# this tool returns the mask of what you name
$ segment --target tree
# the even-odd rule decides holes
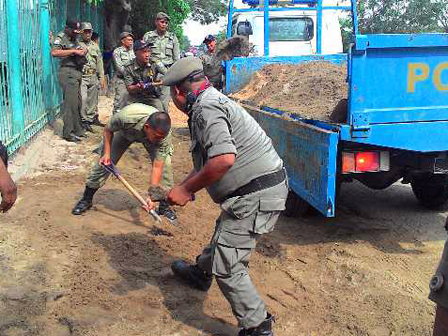
[[[220,17],[225,15],[227,10],[227,2],[224,0],[187,0],[189,4],[190,8],[194,9],[191,14],[192,19],[199,22],[203,24],[209,24],[218,21]]]
[[[364,34],[389,33],[415,33],[436,32],[443,31],[448,32],[448,17],[447,0],[357,0],[359,33]],[[344,49],[346,52],[351,39],[353,28],[351,18],[342,18],[340,20],[344,44]]]

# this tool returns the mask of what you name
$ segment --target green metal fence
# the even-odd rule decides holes
[[[10,153],[14,152],[50,122],[58,111],[61,100],[61,94],[57,78],[58,60],[51,57],[50,39],[64,28],[67,17],[81,21],[90,21],[97,32],[102,36],[103,29],[102,8],[89,5],[82,0],[0,0],[0,140],[7,146]]]

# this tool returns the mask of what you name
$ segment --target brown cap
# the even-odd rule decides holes
[[[134,37],[134,35],[130,32],[123,32],[119,35],[120,39],[120,40],[126,37],[131,36],[133,39]]]
[[[194,76],[203,72],[203,63],[199,58],[195,57],[186,57],[177,61],[173,64],[165,75],[162,80],[164,86],[173,86],[178,84],[182,82],[191,76]]]
[[[158,14],[157,12],[156,19],[156,20],[161,19],[168,19],[166,20],[170,21],[170,17],[165,13],[163,12],[159,12]]]

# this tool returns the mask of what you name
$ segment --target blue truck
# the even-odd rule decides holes
[[[232,0],[229,7],[228,38],[236,32],[243,35],[252,33],[250,23],[239,23],[238,29],[232,26],[232,18],[238,12],[258,11],[264,13],[264,56],[235,58],[224,63],[226,93],[236,92],[249,82],[250,77],[264,66],[271,64],[296,64],[312,61],[324,61],[338,64],[346,63],[348,74],[348,98],[346,121],[340,123],[302,118],[295,114],[290,118],[281,118],[287,111],[281,111],[265,106],[244,105],[272,139],[275,146],[284,161],[288,174],[291,189],[287,204],[286,214],[293,216],[301,215],[311,206],[327,217],[335,216],[336,196],[341,183],[356,180],[373,189],[385,189],[401,179],[404,184],[410,183],[417,200],[424,206],[431,209],[442,209],[448,204],[448,34],[381,34],[363,35],[358,33],[355,1],[349,6],[337,8],[351,11],[354,31],[351,45],[347,54],[320,54],[322,39],[321,30],[324,10],[335,10],[336,6],[324,6],[321,0],[292,0],[292,5],[303,10],[317,11],[317,54],[285,57],[269,57],[269,15],[272,11],[291,10],[292,7],[274,7],[277,0],[263,0],[262,6],[255,0],[245,0],[249,8],[235,9]]]

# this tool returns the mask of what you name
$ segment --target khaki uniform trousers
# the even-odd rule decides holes
[[[98,106],[99,84],[99,80],[96,74],[91,75],[83,75],[82,78],[80,91],[81,97],[81,116],[82,122],[93,122],[95,118],[98,114]]]
[[[164,86],[162,86],[161,89],[161,94],[160,98],[162,106],[161,107],[163,112],[169,113],[169,103],[171,99],[170,87]]]
[[[121,109],[127,105],[128,97],[128,92],[125,83],[123,79],[116,76],[114,78],[114,99],[113,114],[119,113]]]
[[[80,86],[82,73],[76,69],[71,67],[61,67],[58,74],[58,78],[63,92],[63,101],[61,107],[62,116],[64,124],[63,129],[63,137],[68,138],[73,133],[78,136],[83,134],[84,130],[82,126],[80,114]]]
[[[239,327],[249,329],[257,326],[265,320],[266,316],[265,306],[249,276],[249,256],[256,246],[256,240],[259,235],[271,232],[280,214],[285,208],[286,199],[288,191],[287,181],[285,181],[277,185],[267,189],[242,196],[232,197],[220,204],[222,211],[216,222],[215,232],[210,243],[197,258],[197,264],[202,270],[214,275],[220,289],[230,304],[234,315],[238,321]]]
[[[111,161],[116,165],[122,156],[132,143],[120,132],[115,132],[112,140],[111,149]],[[87,179],[86,186],[94,189],[98,189],[104,185],[110,174],[107,170],[102,167],[97,161]],[[173,153],[169,153],[164,160],[161,188],[170,189],[174,186],[172,162],[171,159]],[[151,163],[155,160],[157,145],[151,144],[149,141],[141,142],[150,156]],[[100,148],[101,156],[103,153],[103,143],[101,143]]]

